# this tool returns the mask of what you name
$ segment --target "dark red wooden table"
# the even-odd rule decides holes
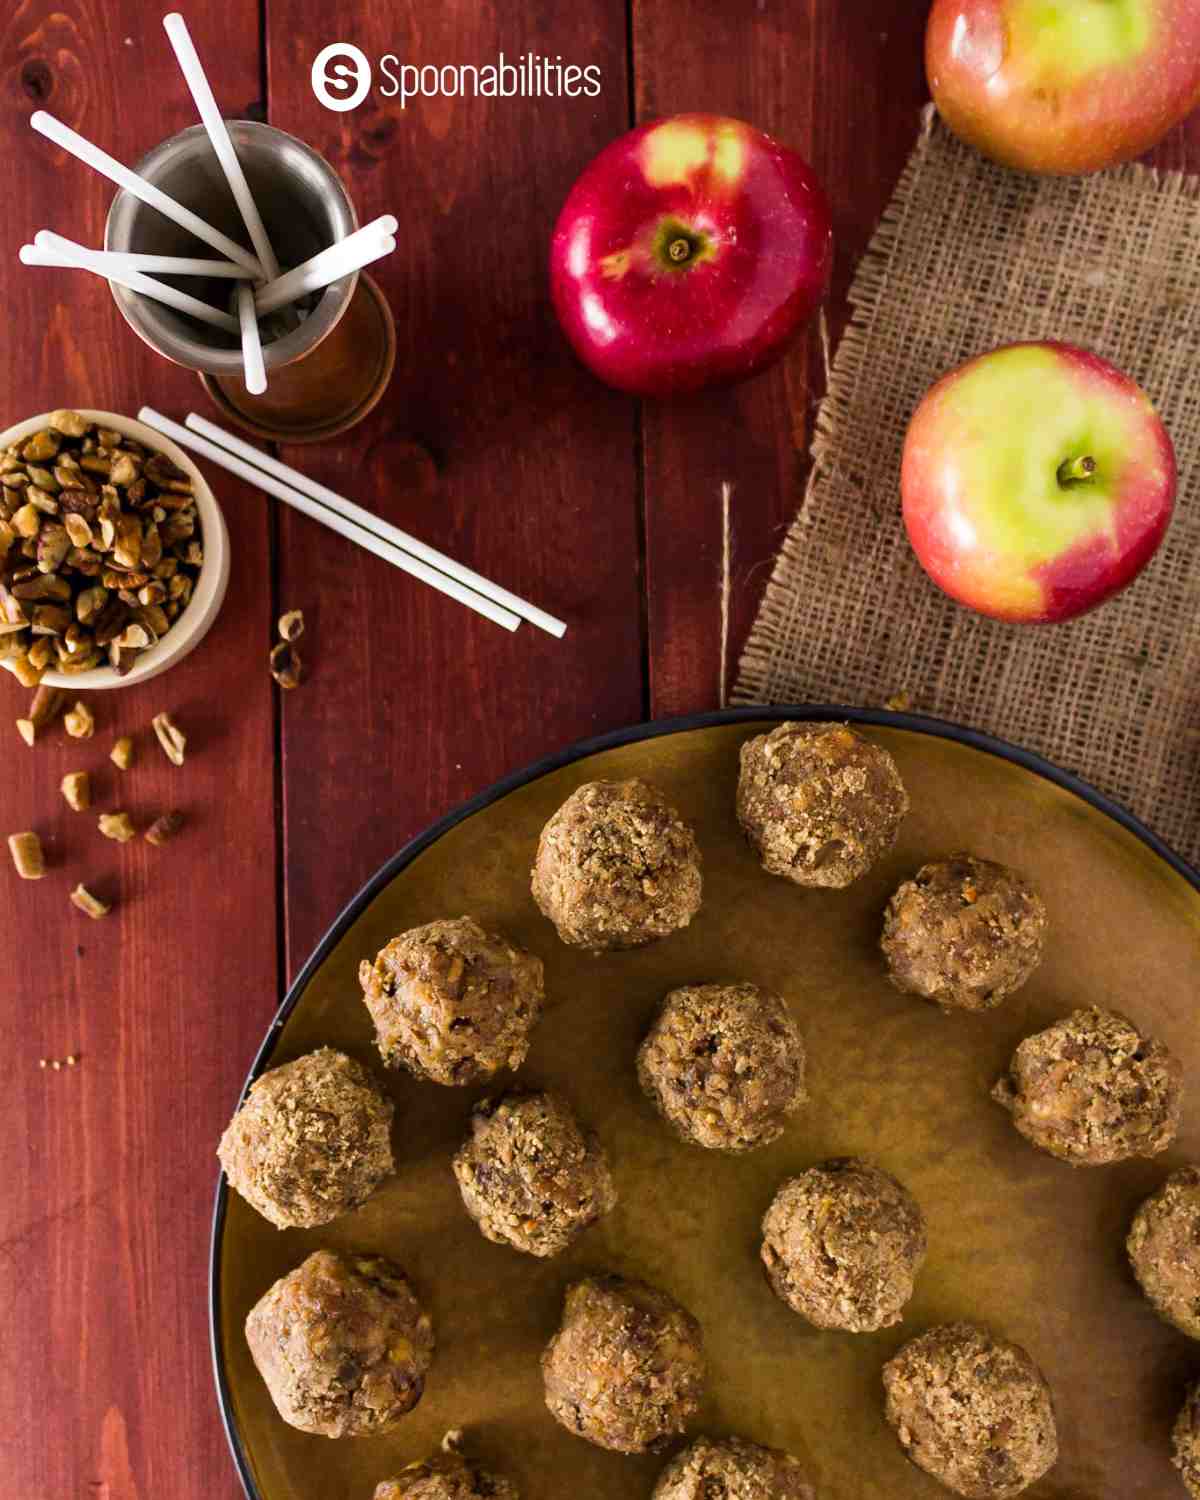
[[[729,679],[796,496],[823,367],[815,333],[772,373],[738,390],[647,409],[602,389],[574,364],[557,333],[544,287],[547,237],[569,184],[590,156],[636,119],[696,108],[747,117],[808,155],[833,194],[839,242],[831,327],[840,330],[848,281],[913,143],[925,90],[920,56],[925,6],[911,0],[583,0],[555,7],[523,0],[354,0],[336,9],[307,0],[189,0],[187,17],[227,114],[262,117],[313,142],[347,179],[364,219],[391,210],[401,218],[398,250],[380,273],[397,317],[400,352],[394,383],[376,415],[342,442],[284,456],[571,622],[563,643],[526,628],[513,638],[223,475],[213,477],[234,538],[234,576],[218,627],[187,665],[144,688],[93,696],[98,736],[82,747],[58,734],[30,753],[11,727],[28,698],[7,677],[0,685],[0,832],[38,828],[53,863],[48,879],[24,886],[4,863],[0,1046],[6,1072],[0,1156],[0,1493],[15,1500],[232,1500],[238,1491],[213,1400],[206,1322],[207,1238],[218,1136],[282,990],[343,903],[388,855],[436,816],[505,773],[571,740],[641,719],[715,707]],[[174,416],[205,403],[195,379],[142,350],[99,283],[17,265],[16,248],[40,226],[99,244],[110,190],[27,129],[28,114],[42,105],[128,162],[195,119],[154,8],[138,0],[7,0],[0,22],[0,166],[4,347],[0,425],[63,404],[133,412],[146,400]],[[418,62],[479,62],[529,49],[603,69],[596,101],[373,101],[345,116],[317,104],[308,73],[318,48],[341,39]],[[109,844],[59,800],[60,776],[83,766],[97,771],[97,803],[142,815],[179,805],[188,831],[167,849]],[[264,667],[276,614],[304,609],[311,680],[280,699]],[[721,487],[733,485],[733,596],[727,661],[721,662]],[[186,768],[171,769],[143,728],[167,707],[190,735]],[[402,480],[406,442],[414,436],[439,459],[437,494],[416,498]],[[110,918],[94,925],[66,903],[79,878],[120,899]],[[1158,153],[1160,164],[1200,169],[1200,125],[1194,120]],[[106,761],[115,734],[141,731],[142,761],[122,779]],[[71,1054],[77,1068],[41,1071],[37,1059]]]

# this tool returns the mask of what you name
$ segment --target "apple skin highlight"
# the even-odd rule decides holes
[[[1003,165],[1038,174],[1065,175],[1088,173],[1134,159],[1152,148],[1200,103],[1200,0],[934,0],[926,33],[926,69],[932,95],[945,122],[964,140]]]
[[[613,141],[585,170],[566,199],[553,236],[549,266],[553,302],[562,327],[579,357],[602,381],[640,396],[662,396],[746,378],[776,360],[826,295],[832,266],[832,229],[829,202],[815,175],[801,157],[742,121],[696,113],[647,124]]]
[[[1129,585],[1158,550],[1173,512],[1178,477],[1173,445],[1148,396],[1130,379],[1098,356],[1063,343],[1013,344],[971,360],[934,384],[917,409],[906,436],[901,473],[903,520],[912,546],[928,575],[948,595],[978,613],[1014,623],[1051,623],[1067,620],[1095,608]],[[1095,467],[1085,480],[1071,478],[1071,467],[1085,459]]]

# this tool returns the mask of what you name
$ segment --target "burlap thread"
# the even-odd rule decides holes
[[[1129,807],[1190,861],[1200,856],[1200,179],[1131,166],[1083,179],[1037,179],[997,168],[953,137],[930,109],[919,141],[849,293],[853,317],[834,358],[827,395],[819,408],[808,487],[777,562],[742,659],[732,700],[743,703],[800,701],[876,705],[906,694],[914,710],[994,732],[1073,770]],[[1007,342],[1050,337],[1090,347],[1126,371],[1152,395],[1175,441],[1182,480],[1177,514],[1162,550],[1132,589],[1092,614],[1058,627],[1011,627],[984,619],[954,605],[927,580],[907,543],[899,512],[899,467],[906,424],[924,392],[941,374],[972,355]]]

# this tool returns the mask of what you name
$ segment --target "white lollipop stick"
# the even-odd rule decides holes
[[[279,277],[280,269],[227,128],[201,64],[183,15],[172,13],[164,17],[163,24],[219,162],[223,170],[268,281]]]
[[[242,281],[237,288],[237,302],[241,331],[246,390],[254,395],[260,395],[266,391],[267,384],[262,347],[253,294],[249,283]]]
[[[174,308],[179,311],[236,335],[240,332],[239,325],[231,316],[177,289],[139,273],[106,269],[92,260],[91,253],[86,248],[43,231],[47,239],[54,242],[51,248],[62,256],[70,267],[86,270]],[[23,246],[19,254],[23,263],[36,265],[42,263],[38,254],[42,246]]]
[[[300,297],[322,288],[383,256],[395,248],[394,234],[398,224],[394,216],[386,215],[323,250],[274,281],[256,291],[256,301],[260,314],[266,314]]]
[[[36,111],[30,121],[33,128],[89,166],[243,267],[256,279],[263,278],[263,269],[256,257],[187,208],[110,156],[45,111]]]
[[[175,275],[245,280],[248,274],[244,268],[230,261],[199,258],[117,252],[89,249],[89,253],[97,265],[116,270]],[[76,262],[58,255],[34,239],[38,254],[36,264],[50,266],[73,266]]]

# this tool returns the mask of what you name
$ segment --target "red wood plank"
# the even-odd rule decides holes
[[[526,626],[513,637],[298,517],[281,515],[281,605],[306,610],[311,679],[283,703],[288,970],[293,973],[343,903],[378,864],[433,818],[504,773],[571,740],[643,717],[639,547],[633,404],[600,388],[575,365],[555,325],[547,294],[546,260],[552,225],[574,175],[627,120],[624,7],[602,0],[564,7],[457,0],[433,7],[416,0],[357,7],[352,39],[373,59],[402,47],[406,63],[483,65],[526,49],[603,69],[598,100],[432,98],[408,105],[375,95],[356,112],[334,115],[315,102],[308,71],[317,40],[307,0],[269,0],[272,121],[316,144],[351,185],[361,219],[393,210],[401,220],[398,249],[379,272],[397,319],[400,356],[391,389],[374,417],[339,443],[286,454],[298,466],[571,623],[562,643]],[[395,457],[412,436],[429,446],[442,466],[435,495],[414,494],[396,480]]]
[[[837,255],[829,319],[836,338],[850,277],[915,140],[924,89],[920,52],[925,9],[906,0],[855,0],[759,5],[753,15],[715,0],[687,0],[670,7],[634,0],[634,62],[638,121],[696,108],[746,119],[797,150],[812,163],[833,201]],[[816,324],[778,367],[748,384],[679,402],[647,404],[643,415],[652,710],[665,716],[718,706],[723,682],[729,688],[768,573],[799,496],[812,416],[823,389],[823,363]],[[722,667],[723,482],[732,485],[728,638]]]
[[[753,14],[719,0],[684,0],[672,6],[634,0],[634,66],[638,120],[697,108],[745,118],[806,155],[827,187],[834,205],[837,260],[828,316],[834,346],[846,319],[845,291],[917,137],[919,112],[927,99],[922,54],[927,7],[904,0],[798,0],[782,4],[760,0]],[[652,711],[657,717],[716,706],[722,677],[730,687],[771,566],[802,492],[813,413],[823,391],[823,361],[816,327],[777,369],[743,386],[681,402],[646,405],[644,419],[647,560]],[[730,621],[723,673],[721,664],[722,482],[733,484]],[[1200,113],[1165,142],[1153,159],[1164,167],[1200,169]]]
[[[0,1493],[22,1500],[85,1496],[100,1500],[198,1500],[239,1494],[216,1412],[206,1334],[207,1238],[217,1139],[276,998],[271,686],[265,667],[270,601],[266,516],[260,500],[214,477],[234,542],[234,576],[218,628],[189,660],[146,687],[90,695],[98,726],[92,742],[69,741],[60,728],[29,752],[12,727],[30,695],[0,674],[0,834],[33,826],[43,834],[52,868],[38,885],[18,881],[4,851],[0,882],[7,913],[0,992],[0,1052],[6,1065],[5,1127],[0,1145],[0,1296],[6,1311],[0,1370]],[[15,248],[42,225],[99,245],[111,189],[28,130],[28,114],[42,105],[128,162],[195,118],[155,10],[131,0],[41,0],[8,6],[0,30],[0,179],[7,231],[0,271],[6,356],[0,367],[0,425],[64,404],[134,413],[146,399],[172,412],[196,401],[197,382],[146,351],[122,322],[104,285],[69,272],[24,270]],[[187,16],[203,56],[219,59],[219,95],[238,114],[256,98],[259,77],[256,0],[190,0]],[[178,805],[189,823],[172,846],[114,845],[97,833],[94,814],[70,814],[57,791],[62,774],[82,767],[94,771],[97,811],[124,805],[143,826],[158,811]],[[172,769],[146,730],[151,716],[168,707],[190,737],[186,766]],[[67,904],[67,893],[80,879],[120,902],[109,918],[94,924]],[[114,736],[138,733],[140,762],[122,777],[106,759]],[[76,1069],[39,1071],[38,1057],[81,1056]]]

